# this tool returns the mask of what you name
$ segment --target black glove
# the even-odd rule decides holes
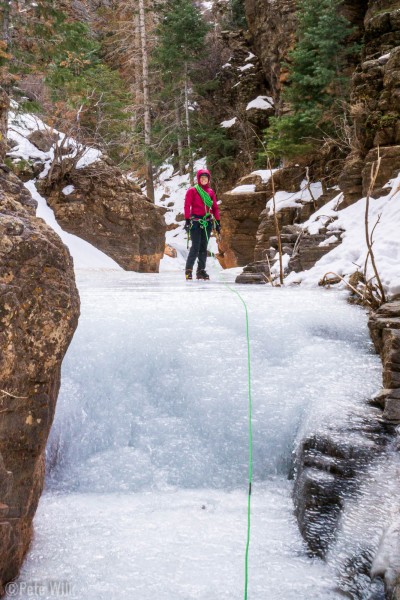
[[[184,225],[184,229],[186,232],[190,232],[189,231],[191,227],[191,221],[190,219],[186,219],[185,226]]]
[[[220,221],[218,220],[216,220],[215,224],[215,228],[218,234],[220,233],[221,229]]]

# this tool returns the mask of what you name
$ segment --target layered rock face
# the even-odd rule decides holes
[[[79,298],[74,279],[72,260],[67,249],[56,234],[42,220],[35,217],[36,204],[22,184],[4,165],[0,165],[0,595],[5,583],[16,577],[32,538],[32,522],[44,483],[44,451],[55,408],[60,382],[61,362],[77,325],[79,310]]]
[[[280,93],[282,84],[287,78],[287,70],[281,65],[288,57],[288,53],[295,41],[296,23],[296,0],[280,0],[276,1],[266,0],[245,0],[246,15],[255,51],[260,60],[268,83],[277,106],[280,104]]]
[[[100,160],[81,169],[69,168],[67,158],[61,166],[56,164],[49,178],[40,181],[40,189],[55,213],[57,220],[64,230],[78,236],[92,244],[114,259],[123,269],[144,272],[159,272],[159,263],[164,254],[166,224],[163,217],[164,209],[158,208],[140,193],[139,188],[125,177],[119,169]]]
[[[382,186],[399,171],[400,159],[400,82],[398,74],[400,69],[400,0],[370,0],[364,21],[365,32],[361,63],[352,78],[351,109],[354,121],[354,148],[349,157],[339,183],[345,197],[345,205],[349,205],[367,193],[370,183],[371,164],[377,159],[378,152],[383,159],[373,195],[378,196],[383,194]]]
[[[269,117],[275,113],[271,92],[266,84],[265,76],[259,60],[254,54],[246,32],[241,30],[229,31],[220,31],[218,26],[215,45],[210,48],[210,62],[208,76],[210,80],[214,79],[216,86],[199,100],[200,110],[209,117],[226,137],[227,141],[222,150],[215,148],[215,155],[223,161],[224,167],[213,169],[217,186],[217,193],[221,194],[233,186],[234,181],[255,168],[255,158],[261,149],[260,140],[269,122]],[[223,15],[214,15],[215,21],[222,20],[228,6],[225,2],[214,5],[214,14],[220,6]]]
[[[383,418],[388,422],[396,424],[400,424],[400,300],[384,304],[372,315],[369,321],[369,326],[371,334],[376,350],[381,355],[383,366],[383,388],[377,399],[384,409]]]
[[[244,265],[253,259],[254,251],[254,242],[260,215],[266,204],[268,195],[266,190],[267,186],[262,183],[261,177],[251,175],[240,182],[246,181],[248,186],[254,185],[254,191],[245,193],[232,191],[223,194],[220,208],[221,218],[223,225],[223,234],[218,246],[219,250],[218,260],[225,269]]]

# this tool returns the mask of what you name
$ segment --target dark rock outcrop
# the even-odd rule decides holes
[[[388,422],[398,424],[400,423],[400,300],[384,304],[377,311],[370,316],[369,323],[370,333],[375,346],[376,350],[380,355],[383,363],[383,389],[379,396],[380,402],[384,405],[383,419]]]
[[[296,454],[296,473],[294,494],[297,517],[302,534],[312,552],[320,556],[324,556],[335,536],[336,525],[345,499],[351,493],[356,491],[358,473],[369,465],[372,459],[378,455],[393,438],[395,428],[400,422],[400,300],[385,303],[376,311],[370,314],[368,325],[376,351],[380,354],[383,366],[383,389],[370,400],[370,416],[361,420],[358,416],[350,422],[345,430],[331,435],[315,435],[303,441]],[[365,561],[358,566],[360,570],[365,568]]]
[[[351,111],[354,122],[353,142],[354,148],[348,158],[343,172],[340,178],[340,185],[344,195],[343,207],[349,205],[367,193],[370,183],[371,163],[376,159],[379,146],[382,158],[382,163],[373,195],[377,196],[383,194],[382,185],[399,172],[400,142],[400,83],[398,75],[400,67],[400,0],[370,0],[364,17],[364,42],[361,61],[352,78]]]
[[[220,135],[225,138],[221,151],[214,149],[215,154],[223,160],[223,169],[217,165],[214,172],[218,186],[216,192],[220,195],[231,187],[236,180],[255,168],[255,158],[262,149],[260,141],[263,136],[263,132],[268,125],[270,116],[275,113],[270,90],[267,85],[259,59],[254,55],[246,32],[239,30],[233,31],[225,30],[220,32],[218,27],[216,47],[210,47],[209,72],[208,76],[210,80],[214,79],[214,87],[204,97],[199,99],[199,109],[208,115],[217,128],[221,127]],[[227,2],[222,2],[224,13],[228,10]],[[231,126],[222,127],[221,123],[232,121]],[[263,102],[253,103],[259,97],[263,97]]]
[[[264,182],[262,176],[255,172],[239,180],[236,187],[253,185],[253,191],[239,192],[233,190],[223,195],[220,209],[223,226],[223,234],[219,249],[218,259],[224,268],[243,266],[253,261],[265,260],[265,252],[270,246],[269,240],[271,236],[276,235],[275,223],[266,206],[267,202],[272,196],[272,179]],[[297,167],[291,167],[274,172],[274,182],[275,190],[298,191],[305,173],[304,169]],[[277,212],[280,229],[283,225],[292,224],[298,209],[291,207]]]
[[[280,108],[280,94],[282,85],[287,79],[287,69],[282,65],[288,58],[288,53],[294,44],[297,21],[296,16],[296,10],[297,4],[296,0],[279,0],[279,2],[265,2],[265,0],[245,0],[246,15],[253,43],[254,50],[261,62],[266,78],[277,108]]]
[[[302,441],[295,458],[296,470],[294,493],[295,512],[302,535],[312,553],[323,558],[336,536],[337,525],[345,499],[356,491],[360,472],[368,466],[384,449],[390,438],[387,428],[379,420],[381,409],[371,406],[369,415],[362,419],[355,416],[351,418],[346,428],[326,434],[316,434]]]
[[[100,160],[78,170],[65,159],[61,166],[57,165],[52,171],[50,177],[40,181],[40,190],[54,211],[57,220],[63,229],[84,239],[111,257],[124,269],[142,272],[158,272],[159,264],[164,252],[166,224],[163,217],[164,209],[155,206],[142,194],[137,186],[125,177],[119,169]],[[63,193],[66,186],[73,186],[70,193]]]
[[[259,216],[265,207],[268,196],[266,192],[262,191],[246,193],[237,193],[233,190],[224,194],[222,198],[222,203],[220,209],[223,226],[223,233],[221,242],[219,244],[219,252],[218,259],[224,268],[228,268],[245,265],[253,259],[254,251],[254,242],[258,226]]]
[[[329,232],[329,234],[318,234],[312,235],[305,233],[300,237],[297,246],[296,251],[289,261],[288,267],[289,271],[299,272],[310,269],[315,265],[317,261],[336,247],[341,244],[340,236],[341,232]],[[325,244],[323,244],[329,240],[329,244],[325,245]]]
[[[72,260],[67,249],[56,234],[42,220],[35,217],[35,202],[19,180],[4,166],[0,166],[0,595],[5,583],[16,577],[32,538],[32,522],[44,483],[44,451],[55,408],[60,382],[61,362],[77,325],[79,310],[79,297],[75,286]]]
[[[52,147],[57,141],[59,139],[59,135],[48,130],[38,129],[28,135],[27,138],[33,145],[43,152],[49,152]]]
[[[4,90],[0,86],[0,160],[4,159],[7,149],[7,135],[8,123],[7,119],[9,103],[9,99],[7,95]]]

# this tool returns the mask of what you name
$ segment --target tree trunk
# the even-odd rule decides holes
[[[2,162],[5,157],[7,149],[7,138],[8,118],[9,100],[8,96],[4,90],[0,86],[0,161]]]
[[[7,45],[8,50],[11,45],[10,22],[10,12],[11,0],[3,0],[2,5],[2,13],[1,17],[2,21],[1,28],[1,33],[2,39]]]
[[[149,85],[149,77],[148,62],[147,45],[145,21],[144,0],[139,0],[139,15],[141,42],[143,77],[143,91],[144,113],[144,125],[145,147],[147,152],[149,152],[151,148],[151,119],[150,108]],[[149,199],[154,203],[154,190],[153,171],[152,164],[148,157],[146,159],[146,192]]]
[[[185,102],[185,117],[186,121],[187,143],[189,155],[189,174],[190,182],[193,187],[194,183],[194,166],[192,146],[191,140],[190,121],[189,109],[188,88],[188,82],[187,63],[185,66],[185,78],[184,82]]]
[[[178,99],[175,99],[175,117],[176,121],[177,139],[178,150],[179,170],[179,174],[182,175],[184,174],[184,167],[183,144],[181,132],[181,120],[179,104]]]

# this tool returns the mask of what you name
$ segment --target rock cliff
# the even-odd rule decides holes
[[[246,15],[252,40],[254,50],[261,63],[268,85],[272,92],[276,107],[280,109],[280,94],[283,84],[287,79],[287,71],[283,65],[288,57],[288,53],[295,41],[296,23],[296,0],[281,0],[275,1],[255,0],[245,0]]]
[[[153,204],[140,192],[139,188],[116,167],[100,160],[80,169],[75,168],[72,161],[65,160],[50,171],[52,176],[41,180],[38,186],[52,208],[59,223],[63,229],[84,239],[111,257],[124,269],[142,272],[158,272],[159,264],[164,252],[166,227],[162,209]]]
[[[16,577],[32,538],[32,522],[44,483],[44,451],[55,408],[60,382],[61,362],[77,325],[79,310],[79,299],[74,280],[72,260],[67,249],[56,234],[42,220],[35,217],[35,203],[29,193],[5,165],[0,165],[0,595],[5,583]]]
[[[382,158],[382,163],[376,184],[375,195],[382,195],[382,186],[394,175],[400,164],[400,83],[398,74],[400,69],[400,0],[370,0],[364,18],[364,44],[360,63],[355,71],[352,79],[351,110],[354,122],[353,137],[353,150],[349,155],[339,182],[347,205],[366,194],[370,181],[371,163],[377,158],[378,150]]]
[[[351,38],[363,41],[359,64],[348,63],[348,73],[352,73],[350,107],[353,123],[349,145],[349,153],[341,171],[330,183],[333,188],[338,185],[344,197],[339,207],[345,208],[367,194],[370,182],[372,164],[381,156],[381,165],[372,195],[376,197],[388,194],[391,189],[382,187],[398,173],[400,164],[400,84],[398,74],[400,70],[400,0],[359,0],[351,2],[346,0],[340,8],[355,28]],[[281,99],[282,86],[287,79],[284,64],[294,40],[296,28],[296,2],[281,0],[266,3],[259,0],[246,0],[246,10],[253,46],[261,63],[274,100],[277,114],[283,110]],[[269,268],[265,261],[265,255],[274,237],[274,225],[266,210],[260,209],[258,228],[253,223],[246,240],[246,254],[248,265],[247,274],[239,281],[262,283]],[[302,237],[296,247],[297,258],[290,261],[286,271],[309,269],[322,254],[314,250],[322,241]],[[234,219],[235,211],[227,220],[227,226],[221,251],[224,257],[237,257],[241,240],[235,241],[235,232],[243,218]],[[295,209],[283,209],[279,217],[281,227],[290,227],[305,220]],[[315,164],[316,156],[309,156],[310,173],[326,174],[327,166]],[[333,197],[329,192],[314,204],[314,210]],[[222,210],[230,211],[229,197],[227,193],[223,199]],[[243,264],[243,251],[238,261],[230,260],[230,266]],[[250,210],[250,219],[254,222],[254,211]],[[293,235],[293,231],[284,231],[285,235]],[[302,252],[306,260],[298,261]]]

